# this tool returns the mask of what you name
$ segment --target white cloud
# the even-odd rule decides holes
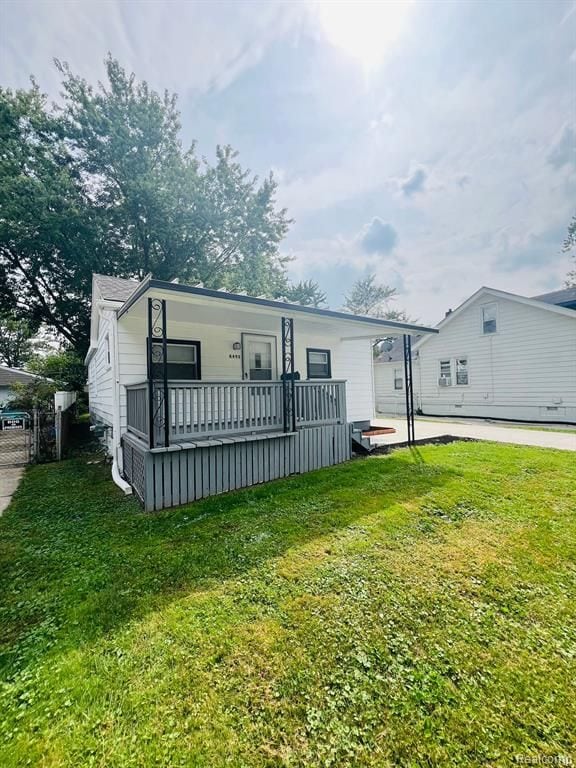
[[[442,3],[414,3],[406,26],[397,44],[386,49],[382,67],[364,81],[360,76],[361,39],[356,62],[342,53],[348,43],[345,24],[339,28],[344,36],[326,56],[314,56],[309,5],[279,0],[268,2],[133,2],[129,0],[40,1],[24,0],[4,6],[1,47],[2,84],[26,86],[28,72],[36,73],[42,86],[56,96],[58,79],[51,63],[53,55],[68,61],[73,70],[93,81],[103,74],[102,60],[108,50],[156,88],[169,88],[186,98],[190,120],[184,132],[194,136],[195,94],[216,90],[239,121],[210,124],[209,141],[227,140],[237,145],[237,134],[251,138],[259,168],[281,168],[278,199],[296,219],[286,249],[296,257],[290,268],[293,276],[331,281],[334,306],[349,280],[367,270],[376,270],[381,281],[406,284],[401,301],[410,314],[430,323],[484,284],[528,294],[560,285],[570,260],[559,251],[576,192],[569,145],[575,137],[573,123],[574,12],[561,3]],[[294,42],[297,30],[305,30],[308,56],[304,73],[293,65],[296,75],[276,56],[274,84],[257,103],[260,85],[235,101],[234,83],[259,68],[260,83],[269,75],[266,58],[277,40]],[[377,216],[387,248],[361,249],[362,235]],[[316,46],[328,46],[326,30],[314,38]],[[474,20],[479,18],[489,34],[479,35]]]
[[[573,136],[566,124],[573,112],[572,76],[565,65],[573,45],[568,25],[559,34],[558,8],[546,17],[546,25],[537,26],[485,57],[485,67],[467,68],[430,84],[409,62],[409,50],[396,80],[391,76],[381,92],[373,94],[379,113],[393,116],[382,127],[375,123],[335,165],[311,176],[293,178],[282,193],[291,210],[311,228],[316,209],[326,221],[327,211],[334,207],[336,228],[347,207],[359,198],[367,204],[377,200],[379,209],[398,231],[398,244],[394,252],[395,264],[370,262],[385,283],[392,267],[400,268],[405,284],[404,302],[409,313],[429,322],[439,319],[448,306],[454,306],[484,284],[528,295],[560,285],[569,267],[569,258],[559,252],[564,232],[573,212],[576,182],[569,159]],[[394,196],[393,191],[407,181],[427,188],[427,195]],[[365,269],[366,263],[348,252],[347,263]],[[413,157],[421,158],[423,171],[416,179]],[[546,66],[533,64],[533,51],[538,49]],[[302,236],[297,247],[306,254],[307,240]],[[330,261],[330,244],[323,243],[324,258]],[[409,209],[418,211],[418,220],[406,219]],[[298,243],[298,224],[292,238]]]
[[[1,54],[2,85],[27,88],[29,75],[34,73],[41,87],[53,98],[58,94],[59,78],[52,64],[53,57],[67,61],[74,72],[93,81],[104,76],[103,60],[109,50],[126,67],[158,89],[168,88],[184,96],[187,91],[201,92],[207,89],[224,87],[244,69],[254,65],[270,43],[297,23],[302,15],[301,9],[281,0],[272,0],[266,3],[245,3],[223,0],[216,5],[198,0],[182,0],[175,2],[120,0],[84,0],[77,2],[62,0],[22,0],[4,5],[2,13]]]

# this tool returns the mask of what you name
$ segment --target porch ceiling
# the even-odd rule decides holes
[[[170,322],[183,323],[196,323],[214,326],[236,327],[240,330],[279,332],[281,317],[293,317],[297,328],[303,332],[331,334],[347,339],[401,335],[405,333],[438,333],[435,329],[409,324],[404,324],[379,320],[372,322],[370,318],[350,316],[342,313],[311,309],[292,304],[242,296],[203,289],[194,289],[150,280],[147,286],[143,285],[141,293],[132,297],[120,310],[120,315],[126,314],[131,317],[146,318],[148,298],[166,299],[168,327]]]

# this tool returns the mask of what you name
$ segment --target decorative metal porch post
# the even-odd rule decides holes
[[[406,412],[408,439],[408,444],[413,445],[415,441],[414,410],[413,391],[413,375],[412,364],[411,341],[411,336],[405,333],[403,337],[405,388]]]
[[[162,299],[148,298],[148,336],[147,340],[148,350],[147,358],[148,362],[148,398],[149,444],[151,448],[169,445],[170,437],[169,393],[168,388],[167,347],[167,330],[166,301]]]
[[[294,324],[292,318],[283,317],[281,325],[282,347],[282,370],[283,392],[283,416],[284,432],[294,432],[296,428],[295,391],[294,368]]]

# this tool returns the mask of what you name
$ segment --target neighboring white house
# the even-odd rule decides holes
[[[5,407],[8,403],[13,394],[12,385],[16,383],[24,384],[28,384],[38,379],[38,376],[22,370],[2,365],[0,365],[0,408]]]
[[[437,325],[440,334],[413,338],[413,372],[415,405],[424,415],[481,417],[540,422],[576,423],[576,288],[530,298],[483,287]],[[374,365],[376,409],[380,413],[398,415],[405,412],[404,368],[401,344],[386,344]]]
[[[220,491],[335,463],[350,456],[350,432],[361,442],[363,430],[375,414],[371,340],[377,336],[410,333],[437,333],[432,329],[281,302],[146,278],[140,283],[95,274],[93,284],[90,349],[87,356],[90,414],[115,462],[115,470],[128,478],[147,508],[160,508]],[[204,488],[198,488],[200,468],[189,463],[203,452],[205,461],[217,461],[216,468],[203,467]],[[187,462],[185,474],[190,487],[184,488],[184,466],[158,469],[167,460]],[[250,457],[239,458],[240,449],[231,446],[259,440],[250,449]],[[173,451],[190,452],[186,459]],[[213,447],[223,448],[223,457]]]

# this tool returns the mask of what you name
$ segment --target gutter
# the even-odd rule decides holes
[[[90,346],[90,347],[85,357],[84,362],[85,367],[87,367],[97,350],[97,346]]]
[[[114,389],[113,406],[113,453],[112,476],[113,480],[118,487],[127,495],[132,494],[132,487],[122,478],[123,466],[123,456],[121,448],[120,435],[121,426],[120,421],[120,390],[118,328],[117,314],[113,316],[112,328],[113,330],[113,344],[114,374],[113,385]]]
[[[117,313],[119,309],[121,309],[123,305],[123,301],[106,300],[98,299],[97,303],[101,309],[106,309]],[[87,366],[94,355],[98,348],[98,340],[95,342],[91,341],[89,348],[84,360],[84,365]],[[92,326],[92,319],[91,324]]]

